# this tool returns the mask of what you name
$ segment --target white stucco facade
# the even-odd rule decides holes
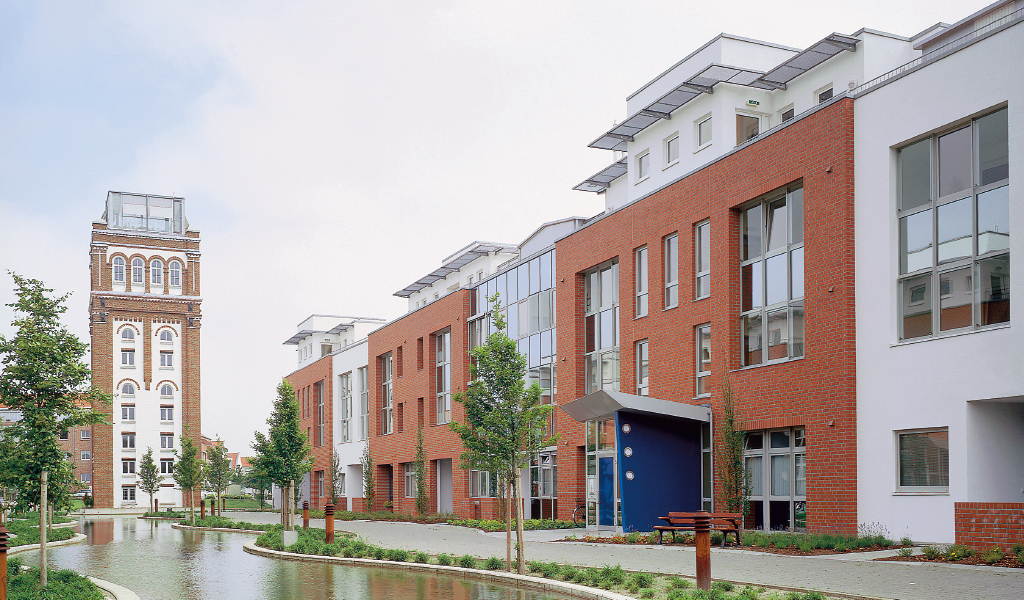
[[[1024,293],[1024,191],[1017,179],[1024,176],[1024,79],[1018,66],[1024,59],[1024,25],[1019,22],[884,85],[860,94],[855,100],[856,369],[857,374],[858,520],[862,523],[881,523],[891,534],[929,542],[954,542],[954,502],[1024,502],[1024,337],[1020,303]],[[1008,106],[1009,206],[1009,272],[1010,322],[972,328],[900,341],[900,225],[898,219],[898,149],[929,136],[942,133]],[[899,432],[920,429],[948,429],[948,491],[899,491]]]
[[[365,336],[359,341],[340,350],[332,356],[332,371],[334,375],[333,412],[334,446],[345,476],[344,493],[349,502],[348,510],[353,510],[353,498],[364,498],[362,479],[361,457],[368,444],[369,419],[368,345],[367,340]]]

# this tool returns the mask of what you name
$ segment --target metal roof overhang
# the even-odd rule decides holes
[[[287,340],[282,344],[287,345],[298,345],[301,340],[310,335],[314,334],[318,334],[329,333],[325,331],[311,330],[301,330]]]
[[[395,296],[406,298],[442,279],[477,259],[495,251],[505,249],[505,246],[490,244],[481,244],[457,256],[429,274],[393,294]]]
[[[614,180],[627,172],[628,168],[627,162],[628,158],[624,157],[608,166],[573,188],[574,190],[594,192],[601,192],[608,188]]]
[[[766,73],[755,70],[712,63],[658,100],[616,125],[587,146],[594,148],[625,151],[634,136],[662,118],[670,120],[672,112],[702,93],[713,93],[714,86],[723,82],[769,90],[784,89],[789,81],[827,60],[844,51],[856,52],[856,45],[860,40],[851,36],[833,33],[806,49],[796,54]]]
[[[641,413],[707,422],[711,422],[711,409],[706,407],[611,391],[601,390],[577,399],[560,407],[578,422],[613,418],[615,413],[619,411]]]

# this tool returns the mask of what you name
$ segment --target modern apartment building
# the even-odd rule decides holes
[[[90,300],[90,325],[93,384],[113,396],[113,404],[92,406],[111,423],[91,427],[92,482],[96,508],[118,508],[148,505],[148,499],[137,487],[137,474],[142,455],[152,447],[164,481],[157,497],[163,506],[181,506],[184,499],[172,480],[173,464],[182,433],[194,439],[198,448],[200,437],[200,334],[201,316],[199,232],[190,228],[184,214],[182,198],[109,191],[103,216],[93,223],[90,252],[91,287]]]

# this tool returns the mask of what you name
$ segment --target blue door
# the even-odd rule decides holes
[[[614,517],[614,457],[600,457],[598,460],[598,525],[611,527],[615,526]]]

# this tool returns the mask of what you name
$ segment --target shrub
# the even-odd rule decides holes
[[[668,579],[668,585],[669,589],[685,589],[689,588],[693,585],[689,580],[678,577],[672,577]]]
[[[473,569],[477,568],[477,560],[472,556],[467,554],[459,557],[457,561],[459,566],[464,568]]]
[[[437,556],[437,560],[438,564],[444,566],[448,566],[452,565],[454,561],[454,557],[445,553],[443,553]]]
[[[721,545],[723,538],[723,533],[718,531],[712,531],[710,537],[710,543],[713,545]]]
[[[764,591],[764,588],[757,588],[748,585],[741,590],[739,594],[739,598],[746,600],[757,600],[761,592]]]
[[[734,586],[731,582],[717,581],[712,583],[712,589],[719,589],[724,592],[728,592],[734,590]]]
[[[650,531],[646,536],[646,542],[649,544],[656,544],[658,540],[658,532],[654,531]]]
[[[572,566],[565,566],[561,572],[560,576],[563,580],[571,582],[577,578],[579,574],[579,569]]]
[[[899,549],[899,556],[904,557],[910,557],[913,553],[913,548],[911,547],[904,547]]]
[[[386,550],[382,548],[375,546],[368,546],[368,553],[373,559],[380,560],[384,560],[386,556]]]
[[[624,536],[627,543],[631,544],[635,544],[639,542],[641,538],[640,532],[630,532]]]
[[[974,551],[970,547],[960,544],[952,544],[947,550],[945,554],[946,558],[953,561],[959,561],[974,555]]]
[[[540,561],[527,561],[527,567],[528,571],[536,573],[541,571],[543,567],[543,563]]]
[[[484,567],[488,570],[503,570],[505,567],[505,561],[497,557],[493,556],[487,559],[486,559]]]
[[[1018,555],[1024,552],[1024,546],[1021,542],[1017,542],[1010,546],[1009,551],[1010,554]]]
[[[606,565],[600,569],[599,576],[602,580],[606,580],[617,585],[621,585],[625,581],[626,573],[619,565],[612,567]],[[639,586],[642,587],[649,587],[649,583],[647,586]],[[653,578],[650,579],[653,583]],[[650,576],[646,574],[642,574],[645,575]]]
[[[914,544],[913,543],[910,537],[905,536],[900,539],[900,545],[906,546],[910,546]]]
[[[408,562],[409,557],[409,553],[407,550],[397,549],[391,549],[386,551],[386,559],[390,561],[399,562]]]
[[[982,556],[983,561],[988,564],[994,564],[999,562],[1004,559],[1005,555],[1002,549],[996,546],[994,547]]]
[[[412,554],[412,561],[416,563],[429,564],[430,558],[428,554],[421,551],[417,551]]]
[[[646,599],[654,598],[655,594],[654,590],[652,589],[646,589],[644,590],[643,590],[640,596],[641,598]]]
[[[643,572],[633,573],[630,579],[630,585],[640,589],[650,588],[653,584],[654,578],[651,574]]]
[[[942,553],[939,549],[933,546],[927,546],[922,549],[923,554],[927,560],[935,560],[941,557]]]

